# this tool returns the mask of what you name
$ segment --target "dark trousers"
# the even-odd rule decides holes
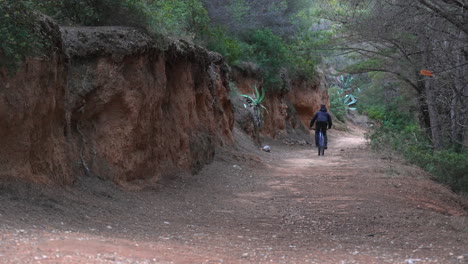
[[[326,148],[328,140],[327,135],[327,130],[328,122],[318,121],[316,123],[315,138],[316,146],[318,146],[318,135],[319,131],[322,131],[324,138],[324,145]]]

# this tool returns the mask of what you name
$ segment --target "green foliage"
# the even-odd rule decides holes
[[[221,28],[215,28],[211,30],[209,36],[209,40],[207,44],[207,48],[214,51],[218,52],[223,55],[230,64],[234,65],[238,64],[243,61],[252,58],[253,50],[252,46],[234,37],[228,36],[227,31]]]
[[[235,65],[244,62],[252,62],[259,65],[264,75],[265,87],[272,89],[281,87],[280,69],[285,68],[292,74],[308,77],[312,76],[317,58],[312,55],[315,44],[311,44],[315,38],[304,23],[298,22],[294,26],[290,21],[288,16],[299,13],[300,7],[304,8],[306,1],[298,0],[270,2],[265,1],[265,7],[259,3],[245,0],[234,0],[224,3],[218,3],[230,14],[217,13],[222,19],[227,18],[227,23],[215,24],[210,22],[210,18],[202,0],[185,0],[179,1],[151,0],[38,0],[0,0],[1,7],[0,41],[0,51],[7,59],[2,61],[15,62],[20,61],[25,57],[39,52],[44,44],[43,36],[39,34],[37,25],[27,19],[36,11],[46,14],[56,20],[60,25],[73,26],[129,26],[141,28],[153,34],[156,40],[164,39],[160,36],[177,37],[196,42],[224,55],[229,63]],[[299,28],[299,24],[303,25],[302,31],[294,35],[283,34],[287,28]],[[261,14],[267,16],[257,20],[254,14]],[[297,15],[294,19],[304,21],[304,16]],[[246,19],[251,22],[246,25]]]
[[[256,30],[250,35],[249,42],[253,49],[253,54],[255,61],[261,66],[265,73],[265,80],[267,87],[279,87],[281,79],[279,77],[279,70],[283,67],[287,67],[291,65],[291,62],[288,55],[289,51],[287,46],[280,37],[275,35],[270,29]]]
[[[369,106],[366,111],[367,115],[370,119],[377,120],[384,120],[385,118],[385,108],[382,106]]]
[[[445,182],[451,186],[454,186],[456,190],[464,191],[468,193],[468,153],[457,153],[453,151],[449,150],[439,151],[434,153],[433,156],[432,168],[427,168],[438,176],[439,180]]]
[[[184,37],[192,39],[200,37],[207,32],[208,24],[209,20],[207,12],[204,8],[200,0],[169,1],[159,0],[150,1],[146,0],[87,0],[83,1],[69,0],[34,0],[38,9],[52,17],[64,25],[77,25],[92,26],[113,25],[132,26],[146,29],[150,32],[159,35]]]
[[[437,180],[450,186],[457,191],[468,192],[468,154],[466,150],[461,154],[449,149],[441,151],[433,151],[430,140],[415,121],[413,117],[406,112],[401,110],[396,104],[391,104],[384,106],[371,106],[366,109],[368,116],[371,118],[379,121],[380,125],[375,128],[370,135],[371,145],[374,149],[379,150],[390,148],[396,151],[405,157],[408,161],[421,167],[434,175]]]
[[[208,48],[219,52],[226,57],[228,62],[232,64],[237,64],[241,62],[252,62],[260,66],[264,74],[265,87],[270,90],[279,89],[281,86],[280,69],[287,69],[290,76],[298,76],[306,79],[312,78],[319,56],[316,56],[315,32],[311,31],[306,10],[311,3],[305,0],[267,1],[231,0],[229,1],[205,1],[213,23],[208,43]]]
[[[53,18],[61,25],[72,26],[131,26],[141,28],[153,34],[157,40],[163,36],[170,36],[192,40],[224,55],[228,62],[235,65],[244,62],[252,62],[259,65],[264,75],[265,87],[272,89],[281,87],[280,69],[285,68],[292,74],[310,78],[314,72],[315,64],[318,59],[314,54],[316,37],[304,22],[305,16],[298,15],[300,8],[306,7],[306,1],[299,0],[268,2],[263,7],[260,3],[243,0],[234,0],[220,4],[229,14],[227,23],[216,25],[210,22],[210,18],[202,0],[167,1],[163,0],[76,0],[0,0],[1,7],[0,28],[0,51],[7,59],[1,61],[16,62],[21,61],[24,57],[39,53],[45,42],[36,24],[30,20],[31,14],[37,11]],[[287,35],[284,30],[291,28],[301,28],[301,32],[292,32],[297,34]],[[271,22],[264,16],[258,21],[253,14],[261,14],[272,18]],[[295,14],[296,24],[291,23],[289,17]],[[248,25],[244,25],[247,18],[253,22]],[[223,18],[227,16],[217,13]]]
[[[347,111],[348,108],[346,104],[344,104],[341,94],[338,88],[337,87],[333,87],[328,90],[330,103],[330,110],[337,118],[339,120],[343,122],[345,121],[345,118]]]
[[[364,72],[368,72],[369,70],[376,69],[381,69],[384,63],[386,63],[382,60],[377,58],[373,58],[371,59],[365,60],[357,62],[343,69],[344,72],[357,73]]]
[[[320,61],[320,58],[316,56],[315,51],[315,47],[313,47],[312,39],[299,37],[288,45],[290,61],[291,65],[292,74],[302,77],[306,79],[310,79],[313,75],[315,71],[316,63]]]
[[[37,19],[39,17],[34,12],[34,4],[30,1],[4,0],[0,0],[0,67],[7,67],[11,70],[13,70],[19,62],[23,61],[26,56],[40,55],[48,45],[46,40],[48,39],[43,33]]]
[[[146,15],[148,23],[151,27],[151,30],[156,31],[165,35],[182,36],[189,37],[193,39],[207,33],[209,20],[207,12],[200,0],[170,1],[165,1],[163,0],[148,2],[140,0],[139,5],[145,8],[140,8]],[[139,2],[139,1],[132,0],[135,2]]]
[[[224,28],[214,28],[210,34],[210,39],[208,43],[208,48],[220,53],[226,57],[228,62],[235,65],[243,61],[250,61],[260,65],[264,73],[265,86],[271,89],[279,88],[281,81],[279,74],[281,68],[289,68],[296,72],[300,69],[306,74],[312,74],[314,68],[314,64],[311,60],[304,57],[299,54],[295,53],[291,45],[286,44],[282,38],[276,35],[269,29],[265,29],[249,32],[244,41],[236,37],[229,36]]]
[[[227,5],[227,9],[231,15],[235,23],[243,23],[245,18],[249,15],[251,8],[246,1],[247,0],[233,0]]]

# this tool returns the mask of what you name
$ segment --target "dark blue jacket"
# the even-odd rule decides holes
[[[332,126],[332,120],[330,115],[327,111],[326,107],[323,105],[322,104],[320,111],[317,112],[312,119],[310,123],[310,127],[312,128],[315,122],[315,121],[320,122],[327,122],[328,128],[329,130]]]

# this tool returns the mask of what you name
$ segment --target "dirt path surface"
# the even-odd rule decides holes
[[[335,132],[325,157],[318,157],[314,149],[271,142],[272,153],[249,149],[248,144],[241,144],[236,150],[220,151],[217,160],[195,176],[175,177],[159,186],[138,191],[123,191],[110,183],[90,178],[81,179],[74,187],[66,190],[49,189],[16,183],[0,183],[0,263],[340,263],[468,263],[468,226],[466,201],[442,186],[433,182],[420,169],[369,151],[361,134],[348,134]]]

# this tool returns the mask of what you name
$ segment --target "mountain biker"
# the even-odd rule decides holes
[[[332,127],[332,120],[330,115],[327,111],[326,106],[322,104],[320,110],[316,112],[312,119],[310,123],[310,128],[311,130],[315,122],[316,122],[315,138],[316,146],[318,146],[318,132],[321,130],[324,136],[324,148],[327,149],[327,142],[328,140],[326,131]]]

